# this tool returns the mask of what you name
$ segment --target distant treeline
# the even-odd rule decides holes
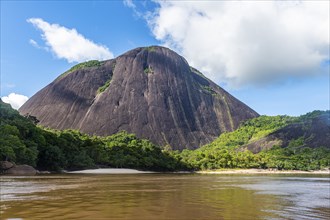
[[[156,146],[147,140],[138,138],[133,134],[129,134],[124,131],[107,137],[90,136],[74,130],[55,131],[37,126],[37,119],[32,116],[23,117],[9,105],[0,101],[0,160],[8,160],[20,164],[27,164],[42,170],[59,171],[63,169],[72,170],[101,167],[133,168],[144,170],[166,171],[234,168],[266,168],[307,170],[327,168],[330,164],[330,148],[321,147],[312,149],[303,145],[304,140],[300,138],[290,141],[287,147],[275,146],[268,150],[264,150],[256,154],[242,148],[245,144],[263,137],[290,123],[315,117],[321,114],[329,114],[329,112],[317,111],[297,118],[285,116],[262,116],[243,123],[240,128],[233,132],[225,133],[213,142],[196,150],[173,151],[170,146],[160,147]]]

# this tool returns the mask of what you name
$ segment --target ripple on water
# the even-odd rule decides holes
[[[0,182],[1,189],[0,194],[1,202],[17,200],[29,200],[42,199],[45,197],[38,195],[32,195],[36,193],[47,192],[60,189],[70,189],[77,188],[81,185],[75,182],[73,185],[69,178],[45,177],[37,178],[39,177],[26,178],[19,176],[17,177],[1,177]],[[51,185],[49,183],[49,179],[53,180]]]

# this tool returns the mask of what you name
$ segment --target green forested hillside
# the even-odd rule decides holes
[[[286,169],[301,170],[320,169],[329,167],[330,161],[330,111],[315,111],[299,117],[279,116],[262,116],[246,121],[236,130],[232,132],[222,134],[215,141],[196,150],[185,150],[177,154],[181,161],[189,167],[195,169],[210,169],[233,168],[265,168]]]
[[[150,141],[136,138],[135,135],[122,132],[111,136],[105,137],[88,136],[77,131],[71,130],[58,131],[45,129],[38,127],[34,124],[35,120],[31,116],[27,118],[22,116],[8,105],[1,101],[0,128],[0,160],[8,160],[20,164],[28,164],[42,170],[78,169],[91,168],[99,166],[121,167],[154,170],[174,170],[182,167],[179,162],[170,157],[167,152],[162,152],[160,148],[153,145]]]
[[[98,167],[120,167],[164,171],[232,168],[266,168],[306,170],[328,168],[330,163],[330,150],[329,111],[316,111],[300,117],[278,116],[263,116],[244,122],[236,131],[222,134],[215,141],[196,150],[171,151],[169,146],[161,148],[156,146],[147,140],[139,139],[134,135],[123,132],[106,137],[89,136],[73,130],[56,131],[46,129],[36,126],[37,120],[32,116],[24,117],[0,100],[0,160],[8,160],[20,164],[26,164],[36,167],[41,170],[52,170],[57,171],[63,169],[71,170]]]

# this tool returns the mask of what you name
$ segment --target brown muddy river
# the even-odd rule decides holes
[[[315,219],[330,219],[330,180],[328,175],[236,175],[178,174],[153,174],[85,175],[79,174],[49,175],[26,177],[0,176],[0,194],[1,198],[0,205],[0,219],[32,219],[86,219],[90,220],[107,219],[177,219],[181,220],[204,219]]]

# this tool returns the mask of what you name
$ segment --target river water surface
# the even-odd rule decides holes
[[[181,220],[204,219],[319,219],[330,219],[330,181],[328,175],[237,175],[177,174],[152,174],[91,175],[81,174],[47,175],[28,177],[0,176],[0,194],[1,198],[0,205],[0,219],[88,219],[92,220],[105,219],[177,219]]]

